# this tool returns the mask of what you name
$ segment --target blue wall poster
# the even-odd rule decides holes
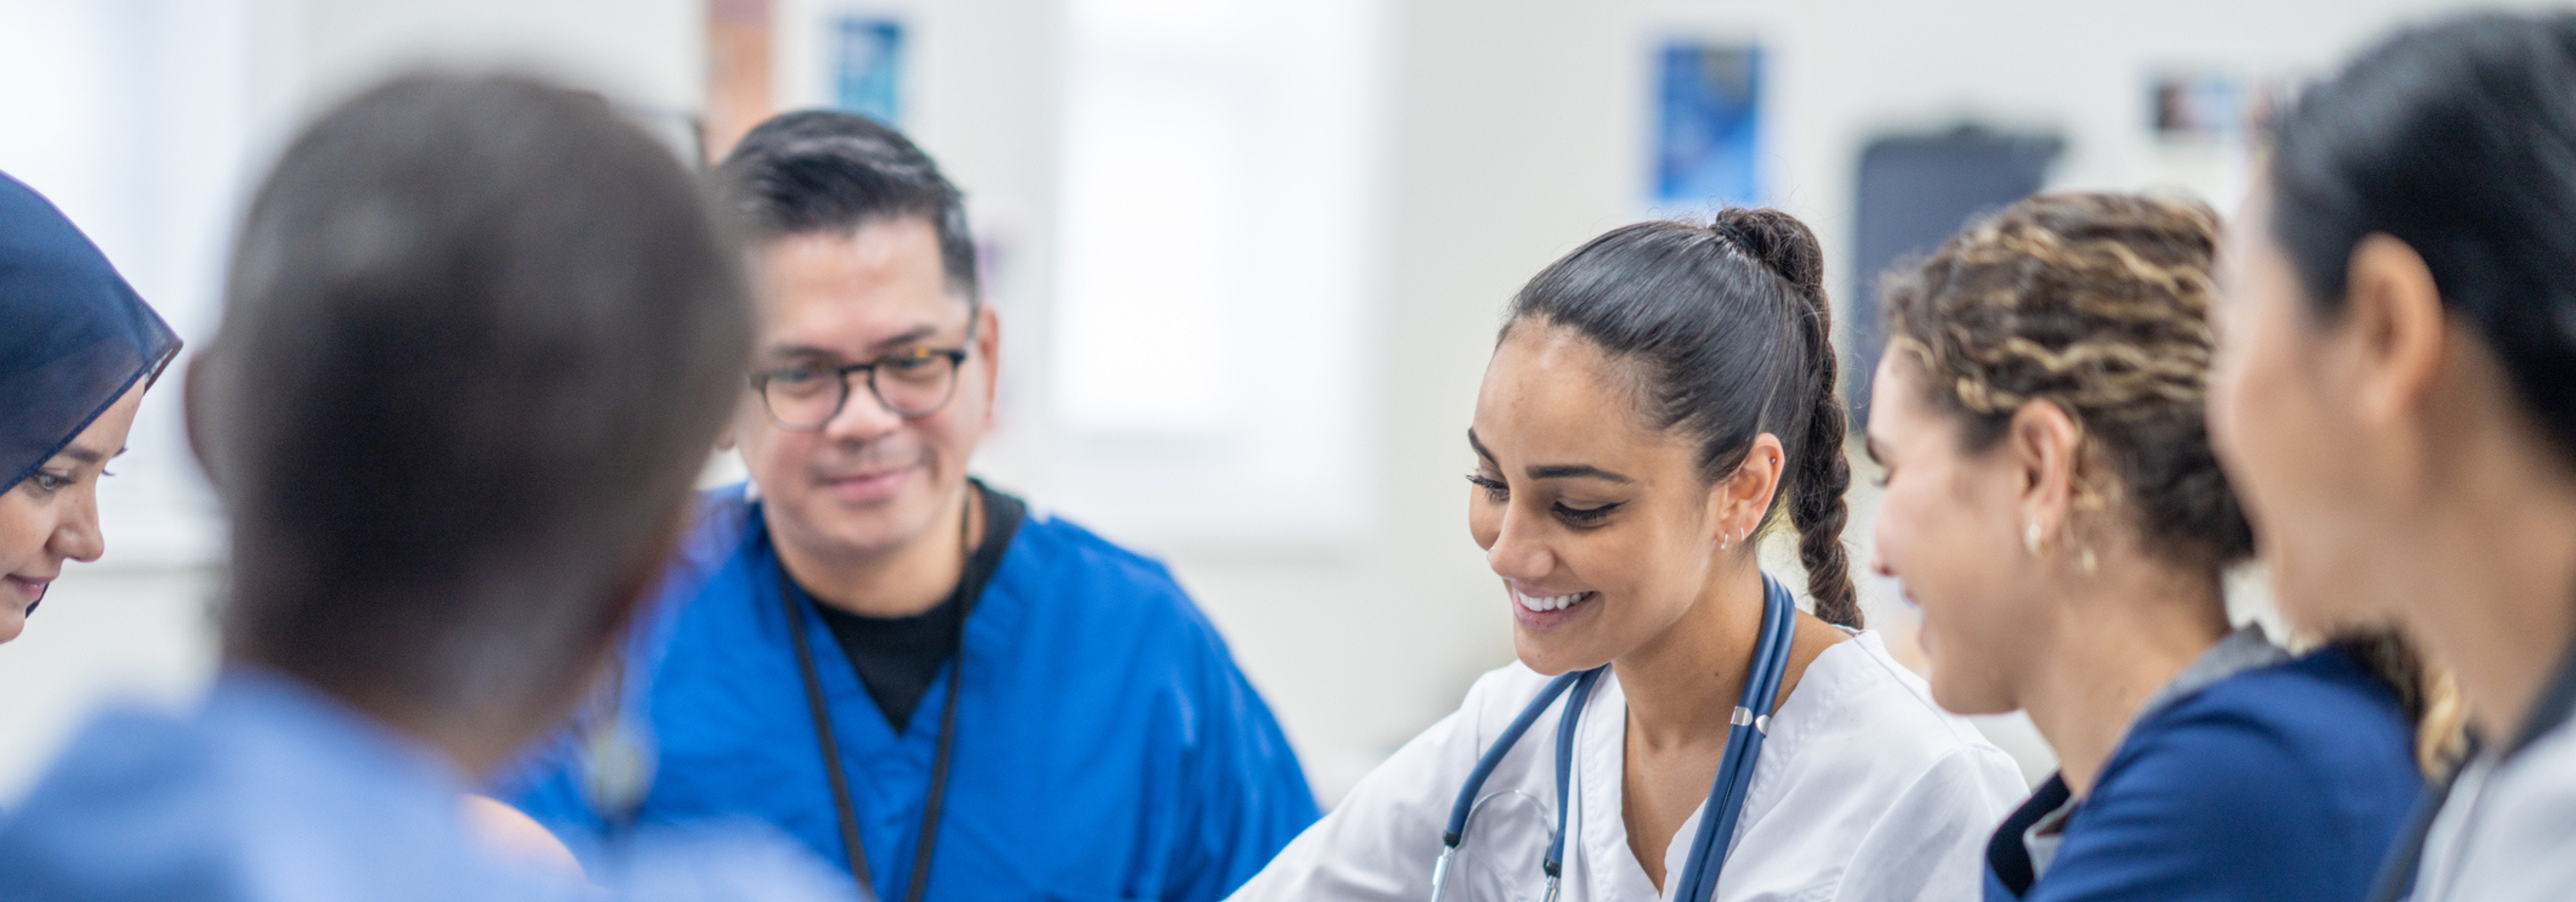
[[[1757,46],[1679,41],[1665,43],[1658,51],[1656,85],[1653,201],[1658,204],[1695,207],[1757,204],[1761,202],[1757,153],[1760,118],[1761,54]]]
[[[903,67],[905,51],[905,30],[902,22],[885,18],[852,16],[839,19],[832,32],[832,53],[834,104],[838,109],[865,115],[891,125],[900,125]]]

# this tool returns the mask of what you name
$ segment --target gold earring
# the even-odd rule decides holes
[[[2044,557],[2048,554],[2044,545],[2041,527],[2035,520],[2026,524],[2024,536],[2026,551],[2034,557]]]

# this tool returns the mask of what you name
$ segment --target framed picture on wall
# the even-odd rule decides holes
[[[1762,52],[1750,43],[1715,43],[1693,40],[1668,40],[1655,48],[1652,204],[1670,207],[1709,207],[1759,204],[1762,199],[1757,151],[1761,122]]]
[[[907,30],[903,20],[884,16],[844,15],[833,21],[830,33],[830,54],[832,101],[836,108],[870,117],[900,127],[901,121]]]

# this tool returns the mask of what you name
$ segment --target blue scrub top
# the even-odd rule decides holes
[[[964,626],[965,693],[959,700],[952,764],[927,892],[940,899],[1218,900],[1244,881],[1319,816],[1316,800],[1277,722],[1234,663],[1222,638],[1160,564],[1034,509],[1024,521]],[[686,824],[749,817],[777,826],[846,870],[837,814],[780,598],[776,558],[755,500],[740,486],[706,493],[699,518],[631,650],[621,704],[657,763],[633,824]],[[909,884],[943,707],[954,683],[955,661],[943,668],[900,735],[890,727],[819,614],[801,610],[853,797],[877,895],[899,901]],[[608,819],[586,797],[579,735],[551,743],[502,791],[589,860],[612,829]]]
[[[1985,890],[1989,902],[2095,900],[2305,900],[2357,902],[2365,897],[2376,873],[2425,786],[2413,756],[2413,732],[2389,686],[2341,650],[2329,647],[2296,659],[2239,673],[2175,700],[2134,723],[2087,796],[2067,819],[2057,855],[2034,883],[2022,832],[2068,798],[2063,781],[2054,777],[2000,827],[1989,848]]]
[[[19,807],[0,823],[0,898],[14,902],[453,902],[711,902],[749,899],[819,902],[843,897],[847,890],[800,848],[756,831],[657,833],[630,845],[637,853],[587,876],[607,891],[493,856],[466,821],[461,803],[470,786],[450,758],[293,678],[238,664],[224,670],[202,708],[182,715],[137,709],[104,712],[78,734]]]

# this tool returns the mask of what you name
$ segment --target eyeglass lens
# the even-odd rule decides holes
[[[923,416],[941,409],[954,393],[957,364],[952,355],[932,353],[884,360],[865,370],[867,382],[877,401],[892,412],[905,417]],[[768,375],[761,393],[771,415],[783,427],[795,429],[818,429],[836,416],[847,402],[850,387],[860,372],[843,373],[820,367],[786,369]]]

